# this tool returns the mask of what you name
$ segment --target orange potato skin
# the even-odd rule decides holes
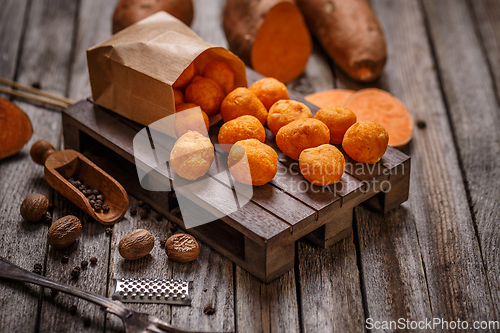
[[[310,182],[315,185],[324,186],[338,182],[341,178],[345,168],[345,159],[343,155],[334,145],[327,144],[316,147],[303,150],[299,157],[299,164],[302,175]]]
[[[197,76],[191,82],[186,89],[185,94],[185,98],[189,103],[193,103],[200,106],[209,116],[213,116],[219,112],[220,107],[225,95],[223,90],[216,82],[211,79],[199,76]]]
[[[255,94],[247,88],[240,87],[235,89],[225,97],[221,105],[220,110],[224,122],[237,118],[244,115],[251,115],[256,117],[263,125],[267,122],[268,111]]]
[[[195,63],[191,63],[180,75],[172,85],[173,88],[178,89],[183,89],[192,81],[196,74],[196,70],[194,64]]]
[[[245,115],[229,121],[222,125],[218,134],[218,141],[224,151],[229,152],[233,144],[234,144],[238,141],[249,139],[256,139],[264,143],[266,136],[264,127],[258,119],[253,116]]]
[[[294,121],[282,127],[278,132],[276,138],[276,143],[282,152],[286,155],[295,160],[299,159],[300,154],[304,149],[316,147],[320,145],[329,143],[330,135],[328,127],[321,121],[311,118],[303,118]]]
[[[120,0],[116,5],[112,21],[112,30],[113,34],[159,11],[164,11],[177,18],[187,25],[190,25],[193,19],[194,13],[192,0]]]
[[[389,138],[388,134],[384,127],[381,125],[371,121],[361,121],[351,126],[344,135],[343,146],[344,151],[354,160],[361,163],[373,164],[378,162],[382,157],[387,149]]]
[[[274,103],[269,111],[267,122],[269,128],[274,135],[278,134],[279,129],[284,126],[295,120],[303,118],[313,118],[312,114],[309,108],[304,104],[300,102],[292,100],[280,100]]]
[[[190,180],[194,180],[204,175],[209,169],[215,157],[214,152],[214,148],[210,140],[210,139],[195,131],[188,131],[177,140],[170,154],[170,164],[175,172],[181,177]]]
[[[178,138],[180,137],[189,131],[195,131],[205,136],[209,135],[208,134],[209,126],[209,119],[207,114],[198,107],[194,109],[190,108],[182,111],[176,112],[174,122],[174,127]]]
[[[211,61],[205,65],[203,70],[202,75],[215,81],[223,90],[226,95],[231,92],[234,88],[234,80],[235,76],[234,72],[230,66],[226,63],[221,61]]]
[[[289,99],[289,94],[286,85],[280,81],[274,78],[270,77],[266,77],[259,80],[252,84],[249,88],[252,92],[254,92],[264,105],[269,111],[273,104],[280,100],[285,100]]]
[[[233,177],[239,182],[250,185],[261,186],[267,183],[273,179],[277,172],[278,156],[276,152],[272,148],[256,139],[248,139],[246,140],[238,141],[231,148],[228,158],[228,164],[229,170]]]
[[[335,144],[341,144],[345,133],[349,127],[351,127],[357,120],[356,115],[351,110],[338,106],[333,106],[327,107],[321,109],[316,113],[315,118],[321,121],[327,125],[330,131],[330,143]]]

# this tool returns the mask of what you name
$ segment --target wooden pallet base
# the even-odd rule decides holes
[[[296,162],[283,155],[276,147],[272,134],[268,132],[267,143],[278,151],[280,167],[286,171],[276,176],[271,183],[254,188],[252,200],[235,212],[187,231],[263,281],[269,282],[293,268],[295,255],[295,240],[305,237],[319,246],[327,247],[343,239],[352,232],[353,209],[362,202],[382,212],[387,212],[407,200],[410,175],[410,157],[390,146],[380,162],[370,167],[354,162],[346,155],[346,172],[339,183],[325,188],[310,186],[306,190],[297,186],[306,182],[297,170]],[[88,101],[82,101],[67,109],[63,116],[63,129],[66,149],[74,149],[81,152],[122,184],[128,192],[145,202],[172,221],[185,228],[177,198],[180,193],[147,191],[142,188],[137,177],[132,140],[143,127],[107,110],[101,108]],[[234,180],[227,171],[217,169],[211,179],[212,183],[211,190],[232,190]],[[192,201],[193,207],[207,207],[206,214],[216,214],[223,209],[208,202],[206,198],[215,193],[190,193],[188,199]],[[227,162],[226,155],[217,153],[216,168],[222,168]],[[212,141],[216,140],[217,127],[211,129]],[[291,99],[302,100],[301,96],[291,94]],[[249,72],[249,81],[257,79],[253,73]],[[318,109],[310,106],[313,113]],[[226,174],[227,178],[219,176]]]

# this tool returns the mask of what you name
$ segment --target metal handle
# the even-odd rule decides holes
[[[120,303],[109,299],[83,290],[58,282],[54,281],[39,275],[34,274],[17,266],[9,262],[4,258],[0,256],[0,278],[4,278],[19,281],[32,283],[70,294],[74,296],[78,297],[108,308],[108,311],[120,316],[128,316],[130,312],[127,308]]]

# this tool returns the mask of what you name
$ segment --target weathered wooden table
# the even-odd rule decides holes
[[[373,0],[372,4],[383,26],[388,44],[389,58],[383,77],[370,85],[360,85],[351,81],[316,48],[304,74],[288,86],[304,94],[334,87],[360,88],[372,85],[390,91],[406,104],[416,120],[427,124],[416,129],[409,147],[412,163],[410,199],[400,207],[386,215],[356,207],[353,234],[328,249],[322,249],[305,240],[297,242],[294,270],[266,285],[204,244],[198,260],[190,264],[179,264],[168,261],[161,248],[156,245],[149,260],[124,262],[117,252],[117,242],[134,228],[142,227],[164,235],[171,223],[153,212],[145,219],[127,214],[122,222],[114,226],[112,235],[46,184],[42,168],[34,164],[29,157],[29,149],[34,140],[45,139],[62,149],[60,112],[38,106],[21,99],[13,99],[31,117],[35,130],[32,140],[18,155],[0,161],[0,255],[30,271],[37,262],[43,265],[43,275],[102,295],[110,295],[113,277],[170,277],[194,281],[196,286],[192,306],[129,305],[133,308],[151,313],[181,328],[205,331],[273,332],[380,331],[387,320],[415,328],[437,319],[448,321],[448,327],[497,328],[500,317],[500,239],[499,235],[500,169],[500,3],[496,0],[391,0]],[[115,2],[99,0],[1,0],[0,6],[0,76],[79,100],[90,95],[86,66],[85,49],[110,35],[110,19]],[[115,316],[106,316],[98,307],[63,294],[54,295],[35,286],[0,281],[0,332],[111,332],[123,330]],[[84,221],[83,232],[77,243],[62,252],[49,249],[45,236],[49,225],[23,222],[18,208],[25,196],[32,192],[44,193],[54,203],[53,218],[74,214]],[[208,41],[227,46],[220,22],[221,0],[197,0],[193,29]],[[78,280],[71,280],[70,269],[93,256],[98,257],[98,264],[85,269]],[[70,315],[70,305],[77,305],[77,314]],[[64,255],[69,255],[69,264],[60,262]],[[131,196],[131,206],[137,201]]]

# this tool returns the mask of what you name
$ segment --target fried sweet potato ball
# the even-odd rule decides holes
[[[387,149],[389,138],[388,133],[382,125],[368,120],[353,124],[345,133],[343,141],[343,149],[352,159],[358,162],[372,164],[377,163],[382,157]]]

